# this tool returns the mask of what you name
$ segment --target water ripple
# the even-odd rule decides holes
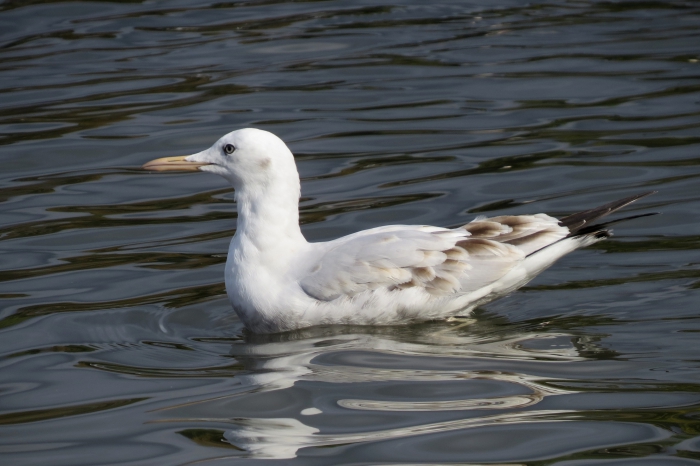
[[[0,161],[0,367],[0,451],[6,464],[92,465],[98,457],[116,464],[191,464],[221,460],[234,463],[252,458],[286,458],[290,464],[501,464],[686,463],[700,459],[697,291],[700,287],[698,214],[700,58],[697,45],[700,8],[693,1],[564,1],[377,4],[339,0],[288,2],[278,0],[149,2],[36,0],[0,3]],[[248,335],[229,306],[222,280],[228,240],[235,231],[237,216],[233,189],[210,175],[153,175],[138,170],[145,160],[200,151],[229,130],[251,126],[273,131],[290,144],[302,177],[301,221],[305,236],[317,242],[386,223],[460,226],[477,216],[545,212],[558,216],[644,190],[660,191],[629,212],[657,210],[664,214],[616,226],[616,237],[567,257],[512,296],[477,310],[472,320],[383,328],[325,327],[269,336]]]

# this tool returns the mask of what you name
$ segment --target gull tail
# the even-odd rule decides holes
[[[559,225],[567,227],[570,232],[567,236],[557,241],[529,254],[524,263],[529,280],[544,270],[561,257],[579,248],[588,246],[613,235],[610,231],[605,228],[611,225],[623,221],[659,214],[655,212],[635,215],[602,223],[594,223],[595,221],[608,215],[624,207],[637,200],[655,193],[657,191],[650,191],[625,198],[591,209],[570,215],[561,219]]]
[[[559,225],[569,228],[570,232],[567,237],[577,237],[589,235],[602,239],[612,234],[605,228],[613,224],[633,219],[659,214],[659,212],[654,212],[630,216],[602,223],[594,224],[595,221],[619,210],[637,200],[656,193],[658,191],[650,191],[611,202],[595,208],[573,214],[560,219]]]

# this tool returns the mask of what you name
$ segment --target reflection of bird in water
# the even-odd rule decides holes
[[[227,292],[234,308],[248,329],[260,333],[278,332],[322,324],[388,325],[439,319],[467,314],[478,305],[504,295],[525,284],[565,254],[609,237],[608,224],[590,225],[593,221],[611,213],[650,193],[639,194],[558,220],[545,214],[480,218],[456,229],[419,225],[392,225],[365,230],[328,242],[308,243],[299,228],[298,202],[300,195],[300,182],[293,155],[282,141],[271,133],[255,129],[244,129],[228,133],[207,150],[188,156],[161,158],[143,165],[148,170],[199,170],[220,174],[233,185],[238,205],[238,227],[229,249],[225,279]]]
[[[199,409],[192,409],[191,397],[184,405],[167,407],[170,418],[158,421],[218,429],[219,441],[245,451],[233,453],[234,458],[243,455],[255,458],[294,458],[302,448],[363,443],[489,426],[526,425],[543,422],[559,422],[573,419],[575,412],[548,407],[538,409],[537,405],[547,398],[575,396],[579,391],[566,385],[566,380],[551,376],[552,364],[584,360],[573,346],[578,336],[569,333],[529,331],[518,325],[507,325],[482,316],[468,330],[444,322],[407,327],[317,327],[275,335],[250,335],[232,346],[231,354],[247,369],[235,378],[242,384],[237,392],[199,401]],[[369,419],[379,419],[391,412],[391,420],[404,419],[403,425],[375,423],[355,424],[359,413]],[[303,396],[310,384],[332,384],[323,397],[311,398]],[[566,340],[565,348],[553,349],[545,341]],[[451,389],[431,390],[429,386],[437,382]],[[400,390],[402,386],[411,387],[411,396]],[[421,363],[406,366],[406,357]],[[345,426],[342,430],[329,426]],[[284,390],[283,394],[269,395]]]

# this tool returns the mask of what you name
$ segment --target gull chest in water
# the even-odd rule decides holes
[[[269,333],[284,328],[301,328],[300,322],[304,319],[302,310],[313,307],[314,299],[301,291],[295,276],[299,263],[296,257],[304,257],[308,254],[309,244],[278,240],[269,245],[267,241],[260,241],[243,230],[239,229],[230,244],[225,271],[225,281],[227,293],[233,307],[246,326],[253,331]]]
[[[299,225],[300,182],[293,155],[282,141],[271,133],[255,129],[244,129],[228,133],[207,150],[189,156],[162,158],[147,163],[143,168],[157,171],[176,170],[198,170],[221,175],[234,186],[238,210],[237,230],[230,244],[225,275],[226,290],[233,307],[250,331],[261,333],[279,332],[323,324],[390,325],[438,319],[467,314],[476,306],[506,294],[526,283],[565,254],[607,238],[611,233],[605,228],[612,223],[592,224],[597,220],[651,193],[643,193],[559,219],[543,214],[481,218],[455,229],[421,225],[392,225],[366,230],[327,242],[308,243],[302,234]]]

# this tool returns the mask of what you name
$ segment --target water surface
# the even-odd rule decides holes
[[[700,283],[700,54],[700,6],[697,2],[507,1],[402,2],[320,1],[6,1],[0,5],[0,456],[11,465],[300,464],[680,465],[700,463],[700,360],[698,294]],[[566,257],[524,289],[476,310],[472,321],[383,328],[330,327],[269,336],[247,335],[225,298],[223,272],[228,242],[237,225],[232,187],[210,174],[150,174],[137,169],[149,159],[200,151],[231,130],[252,126],[278,133],[295,153],[302,178],[301,216],[306,237],[316,242],[387,223],[457,226],[477,216],[542,212],[563,215],[639,192],[660,191],[627,209],[630,214],[659,210],[664,214],[616,226],[614,238]]]

